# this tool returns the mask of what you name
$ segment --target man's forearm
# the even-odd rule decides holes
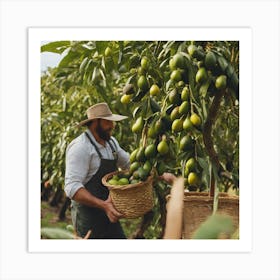
[[[114,207],[110,197],[105,201],[102,200],[94,196],[83,187],[76,192],[72,198],[74,200],[77,202],[90,207],[94,207],[102,209],[106,214],[111,222],[113,223],[118,221],[122,216],[122,214],[117,211]]]
[[[88,191],[83,187],[82,187],[75,193],[72,199],[77,202],[90,207],[94,207],[99,208],[104,210],[105,204],[106,203],[102,200],[94,196]]]

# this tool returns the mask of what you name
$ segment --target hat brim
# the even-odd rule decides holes
[[[82,121],[78,124],[76,125],[78,126],[82,126],[95,119],[103,119],[113,121],[120,121],[125,119],[129,117],[120,115],[115,114],[112,114],[112,115],[104,117],[99,117],[87,119]]]

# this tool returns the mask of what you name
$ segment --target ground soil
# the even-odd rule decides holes
[[[41,204],[41,223],[42,227],[60,227],[64,228],[67,225],[72,223],[70,210],[68,209],[65,214],[66,214],[66,218],[64,220],[60,220],[59,217],[59,212],[62,205],[55,207],[50,206],[48,202],[42,201]]]

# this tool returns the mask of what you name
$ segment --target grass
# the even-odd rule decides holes
[[[59,220],[59,216],[60,206],[58,207],[51,207],[48,202],[42,201],[41,204],[41,227],[45,227],[56,228],[66,229],[66,227],[67,225],[72,224],[71,215],[69,210],[66,211],[66,217],[64,221]]]
[[[41,202],[41,228],[58,228],[63,229],[65,230],[68,225],[72,225],[71,213],[69,209],[66,212],[66,217],[64,221],[59,220],[59,213],[61,205],[57,206],[59,207],[54,207],[50,206],[48,202],[42,201]],[[130,237],[133,232],[137,229],[142,220],[142,218],[138,218],[136,219],[121,219],[120,222],[123,228],[124,232],[127,237]],[[146,239],[152,239],[156,237],[159,233],[160,228],[158,226],[154,226],[150,225],[146,231],[144,235]]]

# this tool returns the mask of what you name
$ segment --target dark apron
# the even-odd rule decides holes
[[[77,202],[72,200],[71,211],[72,218],[74,226],[77,232],[78,236],[83,237],[86,235],[89,230],[93,230],[89,238],[92,239],[124,239],[126,238],[119,222],[115,223],[111,223],[109,219],[104,211],[98,208],[85,206]],[[94,146],[101,160],[101,163],[99,169],[85,185],[85,188],[93,195],[98,198],[103,200],[107,200],[109,194],[109,190],[102,183],[102,178],[107,174],[113,172],[117,170],[117,157],[116,148],[112,147],[116,144],[110,139],[108,142],[114,156],[114,160],[104,159],[101,154],[95,143],[91,139],[87,133],[85,132],[92,145]],[[109,142],[113,142],[113,145]]]

